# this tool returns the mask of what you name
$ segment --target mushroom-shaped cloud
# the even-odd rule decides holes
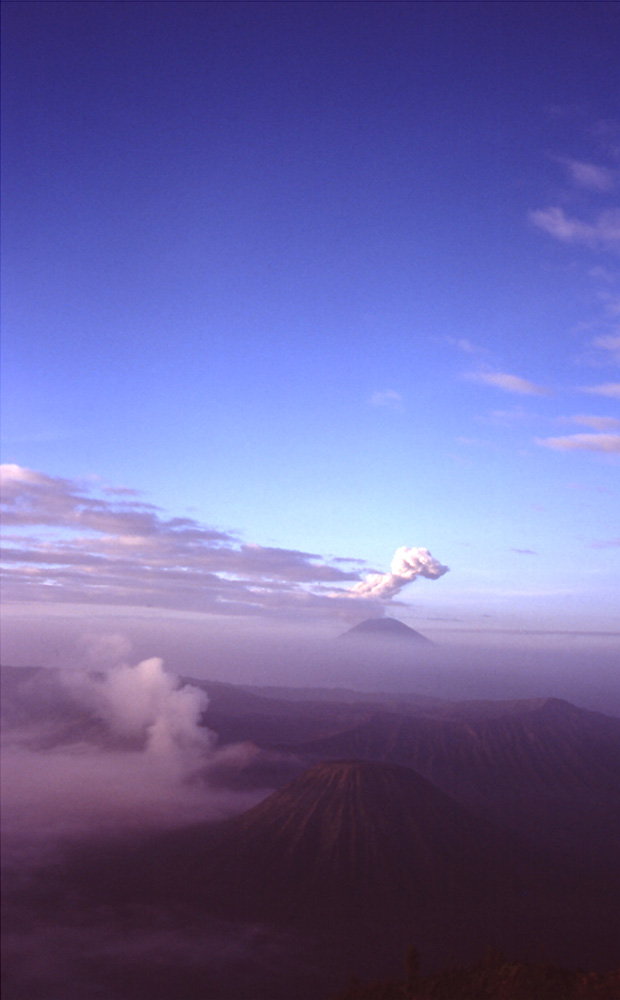
[[[448,572],[448,568],[437,561],[426,548],[409,548],[403,545],[396,550],[391,563],[390,572],[384,574],[376,573],[369,574],[365,579],[350,589],[349,593],[353,596],[381,598],[391,598],[400,592],[404,586],[421,576],[431,579],[436,579]]]

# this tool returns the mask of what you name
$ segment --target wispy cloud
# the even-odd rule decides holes
[[[590,394],[599,395],[611,398],[620,399],[620,382],[610,383],[606,383],[594,386],[582,387],[582,391]]]
[[[105,486],[101,488],[103,493],[114,496],[137,497],[143,495],[143,492],[139,490],[122,486],[115,487],[111,486]]]
[[[402,412],[404,408],[403,403],[403,398],[399,392],[389,389],[388,390],[376,391],[372,394],[369,400],[370,404],[376,407],[382,407],[391,409]]]
[[[526,548],[512,548],[511,551],[518,554],[529,555],[538,555],[537,551]]]
[[[570,417],[563,418],[564,422],[574,423],[583,426],[589,427],[599,431],[611,431],[620,428],[620,419],[608,416],[586,415],[578,415]]]
[[[601,281],[606,284],[612,284],[616,282],[616,275],[609,268],[599,265],[595,265],[588,270],[589,277]]]
[[[535,440],[538,445],[548,448],[562,451],[583,450],[599,452],[620,454],[620,436],[609,433],[585,433],[559,437],[553,437]]]
[[[480,372],[478,373],[467,373],[466,378],[498,388],[510,393],[525,395],[550,395],[549,390],[526,379],[512,374],[496,372]]]
[[[485,419],[502,424],[520,423],[531,420],[533,415],[521,406],[514,406],[513,408],[505,410],[501,409],[491,411],[490,416]]]
[[[620,363],[620,334],[605,334],[595,338],[593,342],[594,346],[610,352],[613,359]]]
[[[593,248],[612,248],[620,244],[620,210],[614,209],[605,210],[598,215],[593,222],[587,222],[567,215],[562,207],[549,207],[545,209],[534,210],[529,213],[529,218],[532,223],[555,238],[567,243],[576,244],[583,244]]]
[[[599,296],[604,303],[606,315],[612,319],[620,319],[620,293],[615,290],[604,289],[600,291]],[[615,276],[610,275],[611,279],[608,284],[612,283],[617,284]]]
[[[8,597],[17,600],[46,600],[164,607],[232,614],[304,613],[323,610],[337,611],[338,592],[326,597],[321,588],[361,580],[358,569],[339,566],[317,554],[240,542],[236,533],[205,526],[192,518],[168,518],[152,505],[125,498],[132,495],[124,489],[119,496],[97,496],[94,487],[13,465],[1,466],[3,525],[8,530],[3,557]],[[342,592],[345,611],[351,605]]]
[[[591,128],[592,134],[606,154],[614,157],[615,159],[620,160],[620,121],[612,118],[598,120]]]
[[[445,339],[450,345],[467,354],[473,355],[477,354],[484,353],[483,349],[474,345],[468,338],[457,338],[449,336]]]
[[[579,187],[593,191],[608,192],[614,189],[616,182],[616,174],[607,167],[591,163],[568,158],[560,158],[560,162],[564,164],[573,183]]]
[[[616,538],[604,540],[599,540],[591,543],[592,548],[602,549],[616,547],[620,547],[620,537]]]

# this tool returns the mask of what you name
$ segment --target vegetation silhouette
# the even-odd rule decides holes
[[[598,973],[569,970],[548,964],[509,961],[503,953],[492,947],[481,961],[469,967],[457,965],[424,977],[420,977],[420,954],[413,944],[405,953],[405,979],[401,981],[392,979],[361,984],[355,975],[351,976],[349,987],[345,992],[332,995],[329,1000],[550,1000],[617,1000],[620,996],[620,968],[606,973]]]

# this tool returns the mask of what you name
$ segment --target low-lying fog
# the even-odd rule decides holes
[[[340,638],[352,622],[285,625],[240,619],[236,621],[187,615],[124,615],[113,612],[87,617],[81,608],[79,615],[5,615],[2,639],[2,664],[43,665],[70,668],[95,668],[161,656],[168,669],[185,676],[254,685],[350,687],[355,690],[415,692],[448,699],[556,696],[584,707],[620,715],[620,634],[485,632],[447,630],[414,621],[408,623],[431,640],[432,644],[392,646]]]
[[[258,976],[262,984],[256,997],[279,997],[285,968],[293,979],[310,975],[312,962],[295,936],[269,927],[179,911],[162,901],[149,906],[108,907],[81,903],[65,879],[75,852],[86,848],[94,859],[111,844],[149,833],[223,818],[244,811],[273,790],[234,791],[220,780],[226,768],[243,766],[258,751],[248,744],[219,747],[216,735],[199,723],[209,700],[204,690],[185,684],[157,658],[122,663],[118,658],[127,651],[127,642],[112,634],[93,641],[81,664],[73,660],[72,669],[31,671],[26,668],[2,671],[2,753],[3,997],[36,1000],[124,1000],[148,994],[154,1000],[182,996],[185,1000],[215,994],[236,999],[251,995]]]
[[[223,921],[207,915],[193,923],[164,906],[115,912],[77,905],[63,881],[62,866],[74,848],[222,817],[244,811],[271,792],[269,787],[240,791],[221,782],[222,768],[247,763],[258,751],[249,744],[220,746],[217,735],[200,723],[209,698],[201,687],[180,683],[180,677],[264,686],[349,688],[361,691],[407,692],[452,700],[555,696],[610,714],[620,714],[617,637],[589,636],[486,636],[425,632],[434,644],[359,640],[340,636],[349,627],[271,629],[265,626],[226,628],[187,617],[134,619],[111,614],[101,618],[7,616],[3,633],[3,666],[56,668],[31,683],[5,684],[3,701],[2,840],[5,886],[4,987],[7,998],[134,1000],[136,996],[169,997],[276,1000],[292,990],[300,997],[314,997],[313,959],[304,942],[264,927]],[[48,879],[54,871],[62,873],[50,892]]]

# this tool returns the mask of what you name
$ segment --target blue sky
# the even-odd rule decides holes
[[[445,627],[610,630],[617,629],[619,527],[620,179],[620,17],[615,3],[6,3],[4,13],[3,462],[31,472],[7,471],[8,601],[148,606],[269,616],[392,613],[420,627],[444,619]],[[382,600],[336,596],[370,571],[385,572],[400,546],[428,548],[451,571],[435,581],[423,579]]]

